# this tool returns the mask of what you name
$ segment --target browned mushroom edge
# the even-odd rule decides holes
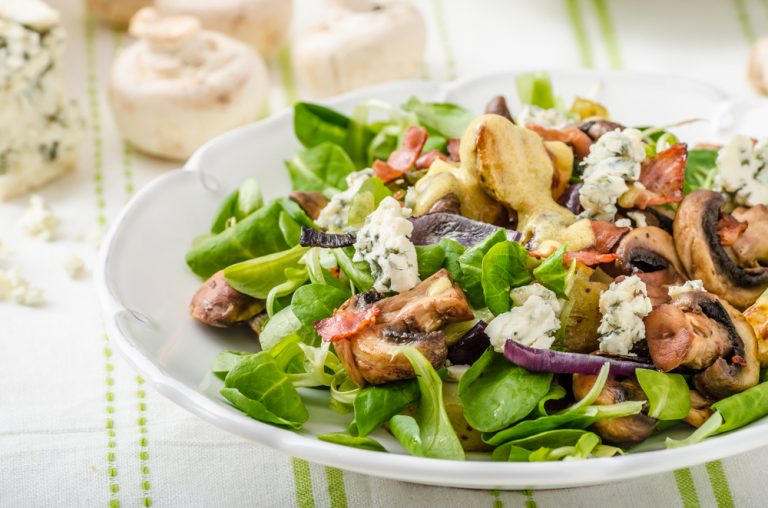
[[[658,368],[668,371],[683,367],[696,372],[693,378],[694,384],[702,394],[719,399],[744,390],[757,384],[759,376],[756,341],[753,329],[740,312],[713,294],[700,291],[682,293],[670,303],[657,307],[645,318],[646,340],[652,360]]]
[[[452,282],[447,271],[443,269],[423,281],[411,290],[374,302],[357,295],[344,304],[361,310],[373,304],[379,311],[376,322],[351,338],[335,342],[334,346],[351,379],[358,385],[379,384],[405,379],[412,379],[415,375],[408,360],[402,355],[391,355],[392,349],[406,345],[414,347],[427,357],[436,369],[446,363],[447,347],[441,328],[449,323],[471,320],[473,316],[468,303],[460,287]]]
[[[668,290],[669,286],[684,284],[687,278],[678,258],[672,236],[662,229],[652,226],[636,228],[624,236],[616,250],[617,258],[615,263],[619,272],[625,275],[637,275],[646,284],[648,295],[654,307],[669,301]]]
[[[194,295],[189,307],[189,312],[193,318],[205,324],[217,327],[227,327],[237,325],[245,322],[256,316],[264,310],[264,302],[237,291],[224,279],[223,271],[218,271],[204,282]]]
[[[626,128],[624,125],[614,122],[602,119],[596,119],[594,120],[589,120],[579,125],[579,129],[590,137],[593,141],[597,141],[600,137],[608,132],[618,129],[622,130]]]
[[[718,234],[718,223],[725,200],[721,193],[705,190],[698,190],[689,194],[679,206],[674,222],[674,237],[679,258],[691,278],[702,280],[706,289],[720,296],[738,308],[743,309],[751,305],[768,286],[768,267],[758,266],[744,267],[736,262],[736,257],[731,246],[726,247],[721,244]],[[768,237],[761,240],[768,243]]]
[[[628,446],[640,443],[647,439],[655,429],[657,420],[644,414],[639,414],[616,418],[599,420],[592,425],[593,430],[607,442],[622,446]],[[603,389],[595,402],[596,405],[609,405],[627,401],[647,401],[647,397],[637,381],[633,378],[620,379],[613,377],[609,377]],[[576,399],[580,400],[585,397],[596,381],[597,375],[573,374],[573,392]]]
[[[506,101],[505,97],[502,95],[498,95],[493,97],[487,104],[484,112],[488,114],[496,114],[502,116],[506,118],[514,123],[514,120],[508,107]]]
[[[314,191],[307,192],[295,191],[290,194],[289,198],[298,204],[312,220],[316,220],[324,207],[329,203],[329,199],[322,193]]]

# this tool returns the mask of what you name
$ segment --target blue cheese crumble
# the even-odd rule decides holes
[[[346,178],[347,190],[336,194],[332,197],[330,201],[321,211],[316,221],[317,225],[331,232],[339,232],[348,230],[348,215],[349,207],[353,198],[359,191],[362,185],[365,181],[373,176],[373,169],[368,168],[349,174]]]
[[[634,275],[617,282],[613,282],[606,291],[600,292],[599,307],[602,317],[598,330],[599,338],[599,349],[607,353],[619,355],[629,355],[635,343],[645,338],[645,329],[643,318],[651,312],[652,308],[651,302],[647,295],[647,289],[645,284],[638,276]]]
[[[583,186],[580,191],[580,202],[585,211],[579,217],[592,219],[613,221],[617,210],[616,204],[619,197],[629,189],[627,182],[636,181],[640,176],[642,161],[647,157],[641,132],[635,129],[617,129],[604,135],[590,147],[590,153],[584,160]]]
[[[532,284],[524,287],[513,289],[510,295],[515,306],[510,311],[500,314],[490,322],[485,331],[489,338],[492,345],[497,352],[503,353],[506,341],[510,339],[527,346],[542,349],[550,349],[555,339],[555,334],[562,327],[558,316],[562,310],[562,303],[557,298],[555,293],[538,284]]]
[[[374,212],[367,217],[363,226],[358,233],[355,245],[354,261],[366,261],[371,268],[372,274],[375,278],[374,289],[380,292],[396,291],[401,292],[411,289],[420,282],[418,270],[416,249],[410,238],[414,225],[406,219],[412,214],[409,208],[401,208],[400,203],[391,197],[386,197]]]
[[[557,109],[546,109],[535,106],[525,105],[516,117],[516,122],[520,125],[524,126],[534,124],[547,129],[562,129],[576,125],[579,117],[575,114]]]
[[[715,188],[719,191],[725,193],[737,205],[753,207],[760,204],[768,204],[768,139],[754,145],[752,139],[746,136],[736,136],[719,151],[717,159],[718,174],[715,179]]]
[[[674,299],[683,294],[690,292],[705,291],[705,289],[702,280],[690,280],[681,285],[671,286],[668,287],[668,293],[670,297]]]

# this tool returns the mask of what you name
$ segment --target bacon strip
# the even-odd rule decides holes
[[[718,236],[721,244],[725,246],[733,245],[741,234],[748,228],[748,222],[742,222],[738,220],[730,214],[726,213],[722,213],[718,222],[717,227]]]
[[[597,220],[591,222],[592,230],[596,240],[593,247],[598,252],[602,254],[607,254],[613,252],[622,238],[631,230],[627,227],[617,227],[614,223],[607,221]]]
[[[417,159],[415,164],[417,169],[423,169],[427,168],[438,158],[442,160],[448,160],[448,157],[444,154],[437,150],[434,150],[422,155]]]
[[[582,263],[587,266],[594,266],[600,264],[613,262],[618,256],[614,253],[600,253],[594,248],[591,248],[574,252],[565,252],[563,258],[564,264],[569,265],[574,260]]]
[[[449,155],[450,160],[454,162],[460,162],[460,139],[456,138],[449,138],[447,142],[447,151]]]
[[[335,311],[333,316],[322,320],[314,324],[315,328],[322,339],[329,342],[336,342],[354,336],[367,326],[374,324],[379,313],[380,309],[376,306],[371,306],[361,310],[357,310],[353,308],[340,308]]]
[[[375,174],[385,182],[388,182],[397,179],[414,166],[427,140],[428,136],[426,129],[416,126],[410,126],[406,132],[403,139],[403,146],[390,154],[387,162],[378,160],[374,161],[373,167]]]
[[[579,159],[583,159],[589,155],[590,148],[593,142],[591,138],[585,133],[575,126],[566,128],[561,130],[553,129],[548,129],[536,124],[527,124],[525,127],[537,133],[546,141],[560,141],[571,145],[576,155]]]
[[[683,185],[687,160],[687,146],[683,143],[678,143],[659,153],[647,164],[641,169],[640,182],[646,188],[638,193],[634,201],[634,206],[640,209],[663,204],[680,202],[683,198]]]

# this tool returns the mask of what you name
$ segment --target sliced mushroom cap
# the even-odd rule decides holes
[[[662,305],[652,311],[645,319],[646,339],[651,357],[655,365],[666,372],[683,366],[698,372],[694,377],[694,384],[701,393],[719,399],[744,390],[757,384],[759,375],[756,341],[754,331],[741,313],[715,295],[700,291],[681,293],[669,304]]]
[[[219,327],[230,327],[248,321],[264,310],[264,305],[262,301],[236,291],[226,280],[222,270],[211,276],[198,290],[193,297],[189,307],[189,312],[194,319],[209,325]]]
[[[593,141],[597,141],[602,135],[617,129],[622,130],[627,128],[621,124],[603,119],[596,119],[594,120],[589,120],[579,125],[579,129],[588,135]]]
[[[415,377],[408,360],[402,354],[393,355],[392,350],[401,346],[414,346],[437,368],[445,363],[447,351],[444,335],[440,330],[445,324],[472,319],[473,315],[461,289],[451,281],[447,271],[443,269],[422,282],[411,290],[375,302],[362,300],[359,295],[350,300],[349,304],[359,309],[373,304],[379,311],[374,324],[365,328],[349,339],[335,342],[334,346],[351,379],[360,386],[367,384],[380,384]]]
[[[678,258],[672,236],[661,228],[651,226],[632,229],[621,241],[616,251],[617,256],[616,265],[619,271],[626,275],[638,275],[646,285],[649,297],[654,307],[669,301],[668,292],[668,287],[682,284],[687,278]]]
[[[624,446],[640,443],[649,437],[653,432],[658,421],[641,413],[637,415],[601,420],[594,423],[592,427],[605,441]],[[595,403],[597,405],[608,405],[628,401],[647,401],[645,394],[637,381],[632,378],[618,379],[610,376]],[[577,400],[583,399],[595,383],[596,375],[573,374],[573,392]]]
[[[745,208],[741,207],[734,210],[732,214],[734,218],[743,223],[747,224],[746,228],[736,239],[731,247],[740,264],[747,267],[759,267],[761,263],[768,264],[768,206],[762,204],[751,208]]]
[[[721,193],[705,190],[698,190],[689,194],[679,206],[674,222],[674,235],[677,253],[690,278],[702,280],[706,289],[720,296],[738,308],[743,309],[751,305],[768,286],[768,267],[756,266],[744,267],[737,262],[731,246],[726,247],[721,244],[718,234],[718,223],[725,200]]]
[[[453,193],[450,193],[437,200],[429,209],[428,213],[446,213],[458,215],[460,214],[461,203],[457,195]]]
[[[700,427],[712,414],[711,406],[712,401],[705,397],[695,390],[691,390],[690,393],[691,407],[687,416],[683,420],[695,427]]]

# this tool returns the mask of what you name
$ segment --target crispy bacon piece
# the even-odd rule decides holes
[[[613,252],[621,240],[631,229],[627,227],[618,227],[614,224],[608,221],[597,220],[591,222],[591,227],[596,239],[594,248],[598,253],[605,254]]]
[[[590,137],[576,126],[566,128],[561,130],[553,129],[547,129],[539,125],[533,124],[527,124],[525,127],[537,133],[546,141],[560,141],[571,145],[576,155],[579,159],[584,159],[589,153],[590,147],[593,142]]]
[[[454,162],[460,162],[460,138],[449,138],[447,142],[447,151],[449,155],[450,160]]]
[[[642,209],[663,204],[680,202],[683,198],[683,184],[687,159],[687,146],[683,143],[678,143],[657,154],[655,158],[643,166],[640,176],[640,182],[646,188],[638,193],[634,201],[636,207]]]
[[[613,262],[618,256],[614,253],[600,253],[594,248],[591,248],[574,252],[565,252],[563,258],[564,264],[569,265],[574,260],[582,263],[587,266],[594,266],[600,264]]]
[[[372,306],[359,310],[352,307],[341,307],[334,312],[333,316],[322,320],[318,322],[314,325],[318,333],[323,340],[330,342],[337,342],[355,335],[368,326],[375,323],[380,310],[377,306]]]
[[[733,245],[741,234],[748,228],[748,222],[741,222],[732,215],[727,213],[721,213],[721,215],[717,225],[717,231],[720,242],[722,245],[727,246]]]
[[[378,160],[374,161],[373,167],[375,174],[385,182],[388,182],[397,179],[414,166],[427,140],[428,136],[426,129],[416,126],[410,126],[406,132],[403,139],[403,146],[390,154],[387,162]]]
[[[427,168],[438,158],[442,160],[448,160],[448,157],[444,154],[437,150],[434,150],[422,155],[417,159],[415,164],[417,169],[423,169]]]

